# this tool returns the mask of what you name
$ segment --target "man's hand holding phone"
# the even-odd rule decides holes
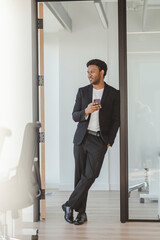
[[[85,110],[85,116],[88,116],[88,114],[93,113],[95,111],[100,110],[98,109],[102,108],[100,103],[100,99],[94,99],[94,101],[92,103],[88,104],[87,108]]]

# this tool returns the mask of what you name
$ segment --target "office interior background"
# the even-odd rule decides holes
[[[77,125],[72,121],[72,110],[78,88],[88,84],[86,62],[93,58],[99,58],[107,62],[108,71],[105,81],[112,86],[119,89],[118,36],[118,2],[104,0],[103,4],[108,22],[108,27],[104,28],[93,2],[61,2],[63,7],[72,20],[72,31],[66,30],[51,12],[45,3],[44,6],[44,68],[45,90],[45,135],[46,153],[45,157],[46,165],[46,188],[48,192],[57,189],[61,191],[69,191],[73,189],[74,169],[73,146],[73,136]],[[159,123],[160,115],[159,107],[160,85],[159,81],[160,73],[160,1],[150,0],[139,0],[131,1],[127,0],[127,35],[128,111],[128,160],[129,188],[142,183],[142,189],[130,191],[129,200],[129,218],[138,219],[158,220],[160,213],[159,199],[160,195],[160,187],[159,183],[160,175],[159,151],[160,141],[159,133],[160,129]],[[1,30],[0,45],[1,86],[0,93],[0,106],[1,112],[0,127],[8,130],[8,134],[0,150],[0,179],[6,177],[9,169],[18,165],[19,158],[25,125],[33,120],[32,91],[32,73],[33,69],[32,60],[32,15],[31,0],[21,0],[9,1],[1,1],[0,16],[0,26]],[[100,176],[90,190],[107,191],[120,191],[120,175],[119,132],[113,145],[106,156]]]

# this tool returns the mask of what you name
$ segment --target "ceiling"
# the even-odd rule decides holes
[[[45,4],[44,5],[44,31],[48,33],[58,32],[60,30],[64,29],[64,28],[54,16]],[[128,11],[139,10],[137,9],[143,8],[145,0],[127,0],[127,3]],[[67,2],[61,2],[67,13],[68,11],[69,13],[69,9],[73,4],[76,5],[77,3],[77,12],[78,10],[80,5],[78,4],[93,4],[93,2],[91,1],[86,1],[84,2],[80,1],[72,2],[74,1],[69,1]],[[147,10],[151,8],[154,9],[160,9],[160,0],[148,0],[147,6]],[[103,4],[104,5],[109,2],[119,2],[116,0],[102,0]],[[95,7],[95,14],[97,14],[96,9]]]

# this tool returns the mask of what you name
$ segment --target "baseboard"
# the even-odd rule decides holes
[[[94,185],[89,189],[95,191],[100,191],[109,190],[109,185],[105,184],[96,184]],[[62,191],[73,191],[73,189],[74,189],[72,185],[62,185],[62,183],[59,187],[59,190]]]
[[[113,190],[118,191],[120,190],[120,185],[118,184],[110,184],[110,186],[109,190]]]
[[[109,185],[107,184],[97,184],[93,185],[90,189],[90,190],[97,191],[102,191],[109,190]]]
[[[94,184],[96,185],[92,184],[94,185],[89,189],[91,190],[100,191],[111,190],[115,190],[119,191],[120,189],[120,188],[119,184]],[[46,189],[59,189],[61,191],[73,191],[74,188],[73,185],[67,184],[51,183],[46,183]]]
[[[59,189],[60,184],[58,183],[46,183],[46,189]]]
[[[60,184],[59,186],[59,190],[62,191],[73,191],[74,188],[73,185],[65,184]]]

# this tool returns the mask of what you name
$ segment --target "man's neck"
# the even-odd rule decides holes
[[[103,89],[105,84],[104,85],[104,81],[102,82],[98,83],[100,84],[94,85],[93,83],[93,88],[97,90],[102,89]]]

